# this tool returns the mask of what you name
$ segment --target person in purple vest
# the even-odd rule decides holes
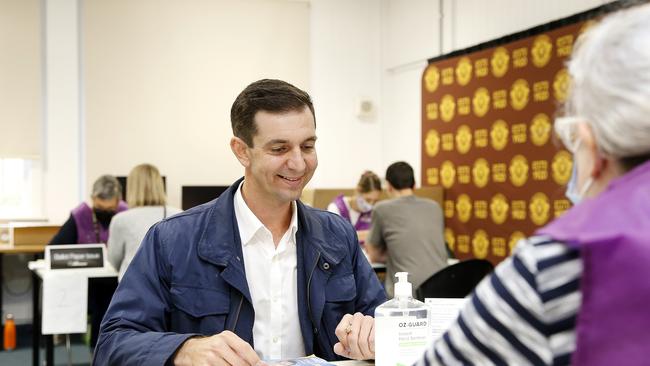
[[[103,175],[94,182],[91,197],[92,207],[85,202],[81,203],[71,211],[70,216],[50,242],[49,245],[68,244],[103,243],[107,243],[109,225],[114,214],[127,210],[127,205],[122,199],[122,188],[118,180],[113,175]],[[100,324],[108,306],[117,284],[116,279],[112,278],[95,278],[89,280],[88,305],[88,310],[91,317],[91,347],[96,346]]]
[[[417,365],[461,364],[556,365],[647,365],[650,336],[650,203],[650,3],[619,11],[606,17],[579,38],[568,67],[573,83],[562,116],[555,121],[555,128],[563,143],[573,155],[574,173],[566,194],[576,205],[529,238],[519,242],[512,256],[503,261],[474,291],[455,322],[423,356]]]
[[[338,196],[328,205],[327,210],[343,217],[353,225],[359,237],[359,243],[363,246],[368,231],[370,227],[372,209],[374,205],[378,200],[381,194],[381,181],[379,177],[371,171],[367,171],[362,174],[355,190],[354,196],[350,197],[342,194]]]

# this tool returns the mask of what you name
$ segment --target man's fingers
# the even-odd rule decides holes
[[[335,334],[339,341],[341,345],[345,350],[349,350],[349,346],[347,338],[348,334],[351,330],[351,326],[353,318],[352,314],[345,314],[341,320],[335,330]]]
[[[334,350],[335,354],[345,357],[349,357],[349,355],[348,353],[342,344],[339,342],[334,345]]]
[[[230,349],[234,350],[235,356],[245,365],[249,365],[254,366],[261,361],[259,357],[252,347],[248,343],[244,341],[235,334],[229,331],[227,331],[222,333]],[[225,359],[232,365],[236,365],[229,361],[229,359]]]
[[[362,319],[361,325],[358,338],[358,343],[361,354],[363,359],[368,359],[373,358],[374,354],[374,344],[371,351],[370,344],[370,337],[372,333],[374,323],[374,319],[369,316],[364,316]]]
[[[359,347],[359,337],[360,331],[364,316],[362,313],[358,312],[353,315],[351,330],[347,336],[348,344],[351,358],[357,359],[361,358],[362,353]]]

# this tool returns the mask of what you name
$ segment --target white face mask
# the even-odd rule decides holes
[[[373,206],[373,205],[368,202],[361,196],[357,196],[356,201],[357,206],[362,213],[368,212],[372,210]]]
[[[589,189],[593,183],[593,179],[591,176],[580,190],[578,186],[578,180],[577,159],[575,158],[575,154],[578,150],[581,145],[581,140],[578,140],[574,149],[573,150],[573,161],[572,174],[570,179],[567,185],[565,196],[575,205],[582,201],[584,195]]]

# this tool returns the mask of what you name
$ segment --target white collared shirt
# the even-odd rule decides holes
[[[254,348],[262,360],[288,359],[305,356],[304,343],[299,323],[297,295],[297,272],[296,233],[298,228],[296,203],[292,202],[292,218],[289,228],[280,240],[276,249],[274,244],[272,234],[252,212],[244,200],[241,191],[243,181],[235,194],[234,203],[235,214],[241,239],[247,282],[251,295],[255,316],[253,330]]]

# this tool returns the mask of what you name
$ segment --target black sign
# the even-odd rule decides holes
[[[100,268],[104,266],[103,249],[102,247],[87,247],[85,248],[50,248],[50,268],[53,269],[89,268]]]

